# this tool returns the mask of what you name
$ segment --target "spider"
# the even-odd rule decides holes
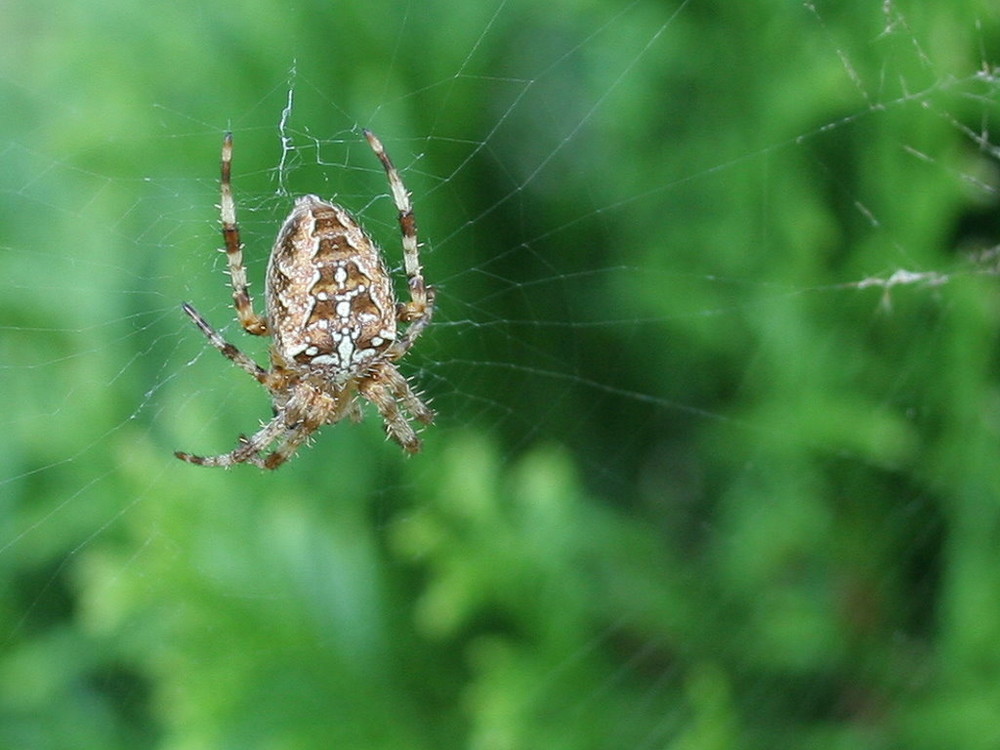
[[[177,451],[176,457],[197,465],[223,467],[245,462],[267,470],[283,465],[322,425],[363,418],[359,396],[374,404],[384,421],[387,434],[411,455],[422,448],[410,419],[430,425],[435,413],[419,399],[393,363],[405,355],[432,319],[435,289],[426,286],[421,271],[416,226],[409,194],[378,137],[364,129],[365,138],[385,170],[398,215],[410,300],[398,303],[380,249],[355,218],[342,207],[311,194],[298,198],[279,232],[269,258],[265,286],[266,316],[255,313],[249,291],[231,183],[232,133],[224,134],[221,161],[221,221],[235,308],[243,330],[252,335],[271,337],[270,368],[266,370],[226,340],[187,302],[181,307],[219,352],[259,382],[271,394],[274,416],[250,437],[241,434],[238,446],[228,453],[208,457]]]

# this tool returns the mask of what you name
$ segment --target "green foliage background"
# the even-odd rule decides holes
[[[0,10],[0,391],[0,748],[546,748],[996,748],[1000,741],[1000,393],[998,389],[997,174],[1000,14],[988,0],[804,3],[636,0],[224,3],[7,5]],[[428,279],[439,286],[439,320],[406,362],[441,414],[421,455],[408,461],[383,440],[376,419],[330,429],[280,473],[205,471],[173,460],[172,450],[224,451],[268,413],[261,393],[211,351],[177,308],[187,298],[220,327],[230,322],[216,222],[218,147],[225,128],[235,131],[237,196],[254,280],[291,193],[322,192],[360,212],[396,263],[392,209],[359,127],[380,133],[415,195]],[[295,143],[278,183],[278,124],[291,81],[295,99],[288,131]],[[929,275],[885,290],[857,283],[902,269]],[[229,324],[226,335],[263,361],[265,350]]]

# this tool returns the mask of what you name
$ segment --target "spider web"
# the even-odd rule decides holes
[[[908,3],[729,4],[697,0],[558,4],[547,10],[511,1],[311,11],[323,24],[257,10],[258,17],[145,15],[123,2],[102,17],[53,19],[43,43],[34,9],[11,10],[0,79],[9,121],[3,129],[2,305],[0,523],[0,744],[23,747],[247,746],[430,747],[994,747],[1000,622],[997,368],[998,118],[1000,17],[988,3],[969,0],[941,10]],[[439,413],[412,460],[384,440],[378,417],[326,428],[280,472],[205,470],[175,461],[173,450],[221,454],[271,416],[265,393],[211,348],[178,307],[188,300],[235,345],[265,364],[268,343],[245,335],[234,320],[218,228],[218,162],[222,131],[234,132],[234,190],[257,310],[269,246],[295,196],[312,192],[344,204],[378,240],[403,290],[399,232],[382,170],[360,133],[364,126],[379,134],[413,195],[426,279],[438,289],[435,321],[400,366]],[[103,33],[130,28],[129,40],[109,51]],[[331,47],[325,24],[357,33]]]

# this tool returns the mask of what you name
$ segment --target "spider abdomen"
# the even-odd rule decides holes
[[[338,380],[346,380],[359,374],[373,358],[387,349],[396,338],[396,301],[380,249],[347,211],[314,195],[298,198],[292,212],[280,230],[271,254],[267,274],[267,320],[274,339],[274,351],[290,366],[328,366]]]

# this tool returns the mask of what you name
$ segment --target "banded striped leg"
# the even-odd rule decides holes
[[[352,405],[349,392],[340,400],[306,389],[295,394],[290,402],[284,408],[250,437],[241,436],[239,446],[227,454],[206,457],[180,452],[174,453],[178,458],[198,465],[227,468],[238,463],[247,462],[264,469],[275,469],[289,459],[308,438],[323,425],[337,421],[351,410]],[[266,458],[261,456],[275,440],[279,444]]]
[[[412,346],[414,342],[431,321],[434,309],[435,287],[427,287],[426,292],[427,305],[423,316],[414,320],[400,337],[392,343],[386,353],[389,360],[394,361],[402,357]]]
[[[383,419],[388,436],[397,442],[411,455],[421,451],[422,443],[400,406],[422,423],[428,424],[433,420],[434,414],[413,392],[405,379],[391,364],[385,364],[358,385],[361,395],[375,405]]]
[[[273,441],[284,427],[275,419],[250,439],[243,441],[243,445],[226,455],[211,457],[203,457],[176,450],[174,456],[191,463],[208,466],[228,466],[244,461],[259,464],[260,460],[255,455]],[[199,313],[189,303],[183,303],[182,308],[219,352],[270,390],[275,384],[275,378],[233,345],[223,339]],[[269,428],[273,429],[277,428],[275,434],[268,438],[264,433]]]
[[[283,418],[278,416],[262,426],[260,430],[249,438],[241,436],[241,445],[229,453],[215,456],[200,456],[180,451],[175,451],[175,456],[180,459],[201,466],[228,468],[239,463],[247,462],[262,468],[266,468],[264,460],[260,458],[260,454],[286,430]]]
[[[405,451],[411,454],[417,453],[421,450],[422,444],[415,431],[401,411],[397,402],[390,392],[382,385],[371,381],[364,381],[358,388],[365,398],[376,406],[385,423],[387,435],[401,445]]]
[[[274,377],[262,368],[253,360],[233,345],[223,339],[201,315],[188,303],[183,303],[182,308],[217,350],[223,355],[266,387],[271,388]]]
[[[401,229],[405,269],[411,298],[410,302],[399,306],[398,317],[403,322],[422,323],[414,335],[409,337],[411,344],[432,316],[433,298],[433,291],[425,286],[420,263],[416,223],[409,192],[407,191],[397,170],[385,151],[382,142],[368,129],[363,131],[371,148],[382,164],[387,176],[395,205],[398,211],[398,221]]]
[[[424,424],[432,424],[435,414],[413,391],[407,379],[391,364],[385,364],[379,370],[379,380],[386,384],[389,391],[395,400],[401,403],[405,411],[409,413],[414,418]]]
[[[283,437],[280,432],[275,438],[281,437],[274,451],[262,460],[256,456],[250,461],[262,468],[270,470],[276,469],[292,457],[322,425],[335,423],[346,417],[355,419],[360,413],[355,397],[355,387],[351,386],[338,393],[334,398],[325,393],[319,393],[309,388],[296,394],[286,407],[284,415],[279,414],[273,421],[283,420],[285,426]]]
[[[268,331],[266,318],[255,313],[248,289],[247,277],[242,255],[242,245],[236,217],[236,212],[231,183],[232,147],[232,132],[227,132],[224,137],[221,160],[221,200],[220,205],[222,229],[229,272],[233,289],[233,301],[242,327],[251,335],[266,335]]]

